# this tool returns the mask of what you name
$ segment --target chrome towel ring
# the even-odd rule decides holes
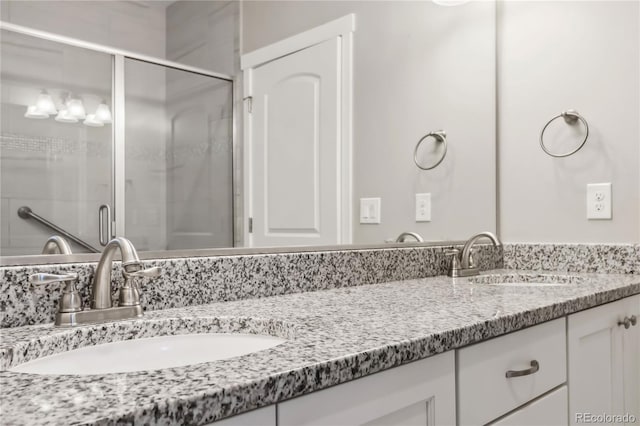
[[[414,151],[414,161],[418,168],[425,170],[430,170],[438,166],[444,159],[446,155],[447,151],[447,143],[446,134],[444,130],[440,130],[433,132],[429,133],[421,138],[416,145]],[[418,160],[418,150],[422,142],[429,137],[433,137],[436,142],[443,143],[443,150],[442,157],[434,164],[430,166],[426,167],[420,164]]]
[[[543,128],[540,135],[540,145],[544,152],[553,157],[559,158],[569,156],[579,151],[585,144],[589,135],[589,127],[585,118],[580,115],[576,110],[567,110],[555,116],[547,122],[547,123]],[[544,133],[548,126],[555,120],[561,116],[568,125],[574,125],[579,120],[584,124],[586,132],[585,137],[577,148],[568,152],[560,154],[553,153],[547,149],[544,143]]]

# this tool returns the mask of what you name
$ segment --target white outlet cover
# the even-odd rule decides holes
[[[612,219],[612,196],[611,183],[599,183],[597,184],[587,184],[587,194],[586,198],[587,208],[587,219],[604,220],[608,220]]]
[[[360,198],[360,224],[381,224],[381,198]]]

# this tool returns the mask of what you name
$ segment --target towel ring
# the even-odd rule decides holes
[[[543,128],[540,135],[540,145],[544,152],[551,156],[556,158],[565,157],[569,156],[579,151],[585,144],[588,138],[589,134],[589,127],[587,122],[585,118],[580,115],[577,111],[573,110],[567,110],[555,116],[547,122],[547,123]],[[555,120],[560,117],[564,118],[565,122],[570,125],[573,125],[579,120],[584,124],[586,131],[585,137],[577,148],[569,152],[564,153],[560,154],[555,154],[548,150],[544,143],[544,133],[548,126]]]
[[[447,151],[447,143],[446,134],[444,130],[440,130],[433,132],[429,133],[421,138],[416,145],[414,151],[414,161],[418,168],[425,170],[430,170],[438,166],[444,159],[446,155]],[[422,142],[429,137],[433,137],[436,142],[444,143],[444,146],[442,156],[436,163],[428,167],[421,165],[418,160],[418,150]]]

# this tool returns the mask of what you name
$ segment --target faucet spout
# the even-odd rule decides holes
[[[412,232],[403,232],[397,237],[396,242],[404,242],[408,239],[406,238],[411,238],[415,239],[416,242],[424,242],[424,240],[418,233]]]
[[[68,242],[62,237],[57,235],[53,235],[48,238],[42,250],[42,254],[72,254],[72,251]]]
[[[127,239],[123,237],[118,237],[111,240],[105,247],[101,257],[98,263],[92,285],[92,292],[91,309],[105,309],[113,307],[112,296],[112,287],[111,283],[112,265],[115,254],[119,249],[121,256],[123,269],[129,273],[135,272],[141,270],[141,264],[137,253],[132,243]]]
[[[472,267],[471,262],[471,250],[473,246],[479,239],[484,238],[488,238],[492,242],[495,247],[500,247],[501,243],[497,236],[490,232],[482,232],[473,236],[467,241],[463,247],[460,257],[461,269],[468,269]]]

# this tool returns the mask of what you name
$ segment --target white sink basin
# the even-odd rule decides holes
[[[121,373],[179,367],[236,357],[267,349],[283,343],[284,339],[265,335],[226,333],[210,333],[206,334],[189,334],[153,337],[122,341],[81,348],[41,358],[12,367],[9,371],[26,373],[63,375],[67,374],[82,375]]]

